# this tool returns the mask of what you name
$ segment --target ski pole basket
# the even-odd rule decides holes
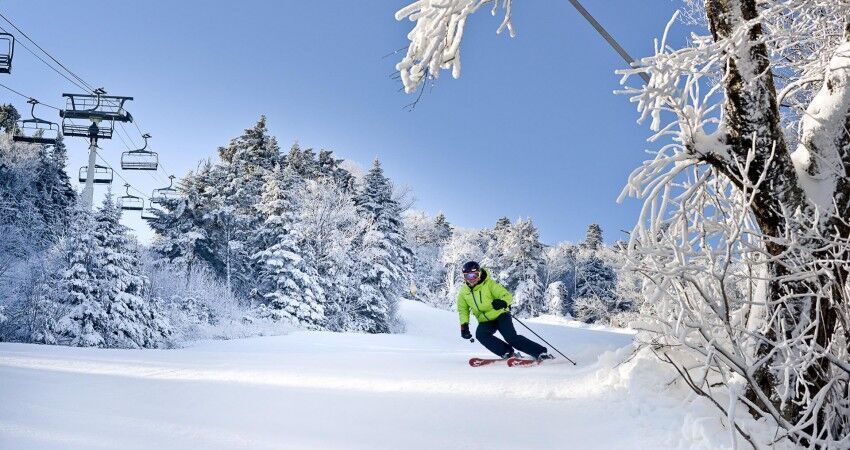
[[[140,149],[123,152],[121,159],[121,168],[124,170],[157,170],[158,166],[158,153],[146,150],[148,144],[148,140],[151,136],[146,133],[142,136],[145,141],[144,146]]]
[[[17,122],[17,129],[13,137],[14,141],[19,142],[34,143],[48,145],[55,145],[58,138],[59,130],[59,124],[38,118],[34,114],[34,108],[39,102],[31,97],[27,102],[32,105],[31,112],[32,119],[23,119]]]
[[[0,33],[0,73],[8,74],[11,72],[14,49],[15,39],[13,35],[8,33]]]
[[[113,180],[113,169],[103,166],[95,165],[93,181],[94,184],[111,184]],[[79,183],[85,183],[87,179],[87,172],[88,166],[82,166],[79,171]]]
[[[118,203],[121,210],[144,211],[144,202],[142,198],[129,194],[129,184],[125,184],[126,195],[118,197]]]

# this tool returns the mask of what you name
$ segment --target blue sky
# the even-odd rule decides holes
[[[500,216],[533,218],[545,243],[581,239],[589,222],[601,223],[608,241],[620,238],[636,219],[640,202],[615,203],[628,175],[645,157],[647,128],[636,124],[637,113],[626,97],[611,94],[620,84],[614,71],[625,64],[566,1],[514,2],[515,38],[494,34],[500,20],[483,10],[470,19],[462,48],[463,74],[457,81],[445,72],[412,113],[402,108],[414,98],[400,92],[400,83],[389,78],[400,56],[382,57],[405,45],[411,22],[395,22],[393,14],[408,1],[259,1],[217,2],[196,0],[135,2],[0,0],[0,11],[49,52],[92,85],[103,86],[112,94],[136,97],[128,107],[143,130],[155,136],[150,142],[168,171],[180,177],[265,114],[270,127],[285,150],[296,140],[304,147],[325,148],[366,168],[378,156],[389,176],[398,184],[411,186],[417,199],[416,208],[432,214],[442,210],[453,224],[465,227],[490,227]],[[584,0],[584,4],[635,57],[647,55],[680,1],[668,0]],[[0,76],[0,82],[49,104],[62,105],[61,93],[80,91],[18,46],[12,75]],[[160,171],[156,179],[143,172],[122,174],[145,193],[168,182]],[[69,138],[71,173],[85,163],[85,142]],[[116,139],[102,144],[104,157],[116,167],[125,145]],[[126,221],[146,240],[150,236],[141,220],[129,214]],[[24,100],[0,88],[0,102],[11,102],[23,110]],[[134,126],[127,128],[137,145],[142,142]],[[50,109],[42,111],[46,119],[59,120]]]

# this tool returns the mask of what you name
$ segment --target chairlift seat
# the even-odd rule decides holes
[[[93,181],[94,184],[111,184],[113,180],[113,170],[108,167],[97,165],[95,166]],[[79,182],[84,184],[87,180],[87,166],[82,166],[79,171]]]
[[[150,170],[154,171],[158,169],[158,156],[155,152],[141,151],[131,151],[122,153],[121,164],[121,168],[124,170]]]
[[[142,211],[141,218],[147,220],[154,220],[159,218],[158,213],[161,211],[156,208],[152,207],[148,207]],[[152,199],[150,199],[148,204],[152,203]]]
[[[173,187],[173,183],[175,176],[169,176],[170,183],[168,187],[161,188],[153,190],[150,202],[157,204],[162,204],[168,200],[175,200],[180,198],[181,196],[178,190]]]
[[[0,73],[8,74],[11,72],[15,41],[14,36],[8,33],[0,33]]]
[[[118,203],[121,210],[144,211],[144,202],[141,198],[131,195],[126,195],[118,198]]]
[[[34,113],[35,107],[39,102],[34,99],[27,100],[32,106],[31,112],[32,118],[19,120],[17,123],[17,131],[13,136],[13,141],[50,145],[55,145],[59,134],[59,124],[36,117]]]

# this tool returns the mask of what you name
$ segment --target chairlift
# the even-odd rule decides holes
[[[14,49],[15,39],[13,35],[8,33],[0,33],[0,73],[8,74],[11,72]]]
[[[115,96],[107,96],[104,88],[98,88],[91,94],[74,94],[62,93],[63,97],[66,97],[66,109],[60,111],[60,115],[63,119],[62,126],[63,134],[67,136],[82,137],[87,137],[91,139],[111,139],[115,122],[132,122],[132,116],[124,108],[124,103],[133,97]],[[91,125],[81,125],[74,123],[75,119],[91,121]]]
[[[133,99],[133,97],[117,96],[106,96],[106,91],[102,88],[98,88],[91,94],[73,94],[63,93],[62,96],[66,98],[66,109],[60,111],[60,116],[67,119],[99,120],[104,121],[132,122],[132,116],[124,108],[124,103]]]
[[[94,168],[93,184],[111,184],[113,180],[113,169],[105,166],[95,165]],[[84,184],[87,180],[87,172],[88,166],[82,166],[79,171],[79,182]]]
[[[143,210],[141,214],[141,218],[147,220],[155,220],[159,218],[159,214],[163,211],[153,206],[149,206]],[[148,204],[151,205],[153,204],[153,199],[149,199]]]
[[[174,174],[169,177],[170,182],[169,186],[164,188],[154,189],[150,200],[151,203],[162,204],[168,200],[175,200],[180,198],[180,194],[178,190],[173,187],[173,181],[175,178]]]
[[[144,202],[142,198],[129,194],[129,184],[125,184],[126,191],[126,195],[118,197],[118,203],[121,210],[144,211]]]
[[[58,138],[59,130],[59,124],[38,118],[34,114],[34,108],[39,102],[31,97],[27,102],[32,105],[31,110],[32,119],[23,119],[18,121],[17,126],[17,130],[13,137],[13,141],[51,145],[55,145]]]
[[[158,166],[158,153],[147,150],[148,140],[151,136],[150,134],[146,133],[142,136],[145,142],[144,145],[141,149],[127,151],[122,153],[121,162],[121,168],[124,170],[157,170]]]

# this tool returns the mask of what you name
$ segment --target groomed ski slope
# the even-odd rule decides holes
[[[110,350],[0,343],[0,449],[169,449],[173,448],[236,449],[322,448],[327,449],[520,449],[543,448],[602,449],[728,448],[729,436],[718,414],[676,385],[667,385],[674,378],[665,367],[644,355],[627,360],[632,334],[545,317],[527,322],[578,362],[578,366],[560,363],[530,368],[467,367],[470,356],[487,356],[483,348],[460,339],[456,314],[405,301],[400,307],[408,332],[398,335],[375,335],[298,332],[285,336],[202,342],[177,350]]]

